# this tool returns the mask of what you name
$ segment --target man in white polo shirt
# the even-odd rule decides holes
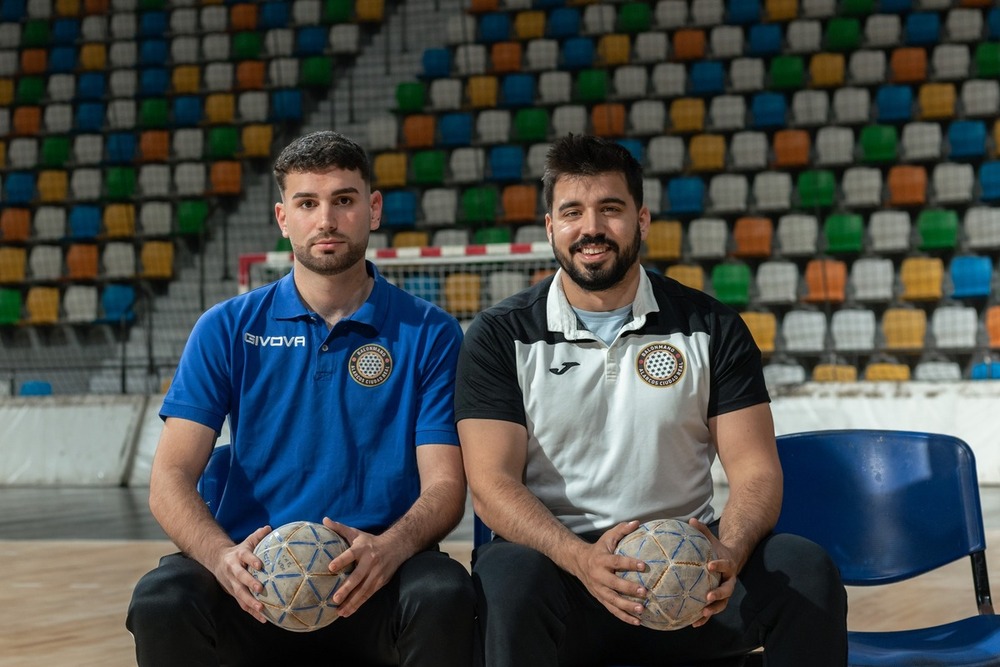
[[[782,476],[759,352],[738,313],[705,294],[643,269],[638,254],[651,220],[642,200],[642,167],[621,145],[590,136],[567,136],[552,144],[543,178],[547,234],[561,268],[556,275],[482,313],[467,331],[459,361],[455,414],[475,510],[497,536],[476,551],[473,572],[479,598],[478,614],[487,667],[624,663],[658,665],[670,661],[735,659],[763,645],[770,666],[829,666],[846,664],[846,594],[834,564],[819,546],[795,536],[770,534],[781,508]],[[722,576],[701,619],[683,630],[661,632],[639,626],[640,606],[623,595],[644,596],[615,572],[642,568],[636,560],[613,554],[618,541],[644,521],[665,518],[689,520],[711,538],[718,558],[709,566]],[[721,517],[715,516],[711,467],[718,454],[731,486],[729,500]]]

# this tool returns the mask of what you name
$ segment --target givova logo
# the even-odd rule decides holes
[[[244,335],[244,341],[250,345],[260,347],[306,347],[306,336],[264,336],[246,332]]]

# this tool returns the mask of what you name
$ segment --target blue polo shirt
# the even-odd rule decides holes
[[[219,431],[228,415],[233,446],[231,471],[215,518],[237,542],[263,525],[275,527],[294,520],[320,521],[325,516],[368,532],[381,532],[408,510],[420,493],[415,447],[426,444],[458,445],[453,406],[455,370],[462,334],[458,321],[444,311],[389,284],[370,262],[367,269],[376,281],[368,299],[359,310],[329,330],[323,319],[303,305],[290,274],[276,282],[223,302],[205,312],[192,330],[159,416],[185,418]]]

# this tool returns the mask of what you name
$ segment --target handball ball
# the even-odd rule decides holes
[[[697,620],[707,603],[706,595],[719,585],[719,574],[709,571],[707,565],[715,556],[709,540],[695,528],[684,522],[673,519],[646,522],[619,542],[616,553],[638,559],[648,564],[645,572],[623,571],[620,576],[647,589],[647,599],[624,596],[645,606],[639,620],[642,626],[657,630],[674,630],[686,627]]]
[[[328,564],[349,547],[344,539],[321,524],[299,521],[286,524],[272,531],[255,548],[254,553],[263,563],[261,570],[249,569],[250,573],[263,585],[264,590],[256,596],[264,605],[263,613],[271,622],[285,629],[298,632],[309,632],[328,625],[338,618],[338,609],[331,599],[354,566],[335,574],[329,571]]]

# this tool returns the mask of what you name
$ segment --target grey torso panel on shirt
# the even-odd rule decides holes
[[[633,310],[633,317],[609,346],[578,326],[576,316],[554,282],[488,311],[469,331],[460,364],[457,418],[501,418],[523,423],[529,432],[525,483],[562,522],[576,532],[605,529],[622,520],[696,516],[705,521],[713,519],[711,466],[716,454],[707,425],[711,415],[766,401],[758,352],[738,315],[715,301],[659,277],[654,284],[644,277]]]

